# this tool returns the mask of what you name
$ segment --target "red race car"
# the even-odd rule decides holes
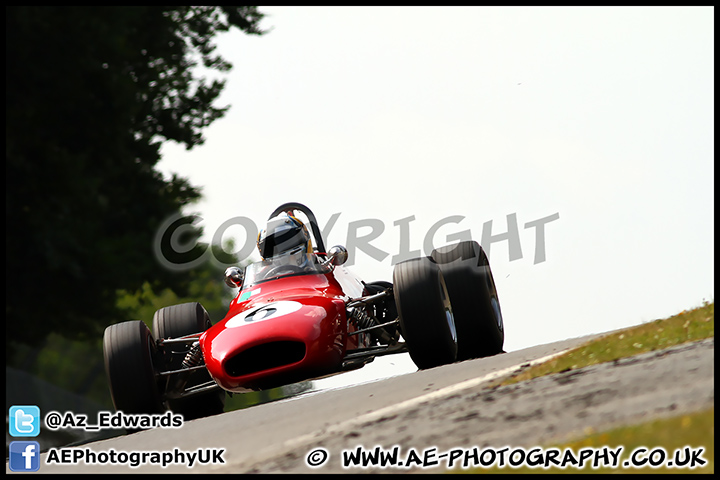
[[[326,250],[315,216],[305,205],[290,202],[275,209],[257,240],[262,260],[244,268],[227,268],[225,282],[240,289],[224,318],[213,325],[203,306],[196,302],[165,307],[154,313],[152,333],[143,321],[129,321],[108,326],[104,334],[104,354],[106,371],[115,408],[126,413],[160,413],[169,409],[191,419],[223,412],[225,393],[266,389],[359,368],[381,355],[407,352],[420,369],[501,353],[504,341],[503,322],[493,277],[486,255],[478,242],[466,241],[433,250],[432,255],[408,260],[394,265],[393,282],[366,283],[342,266],[348,258],[347,250],[339,245]]]

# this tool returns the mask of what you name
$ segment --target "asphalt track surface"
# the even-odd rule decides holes
[[[80,464],[72,465],[48,464],[48,452],[41,455],[40,473],[401,473],[416,471],[431,473],[444,471],[445,462],[434,468],[415,469],[345,468],[341,465],[342,452],[362,447],[369,450],[375,447],[446,451],[457,448],[490,447],[531,447],[581,436],[588,432],[714,407],[714,338],[611,362],[543,377],[509,386],[488,389],[488,382],[580,344],[596,336],[586,336],[499,355],[494,357],[463,362],[368,383],[301,396],[185,423],[180,429],[155,429],[75,447],[94,452],[192,452],[201,449],[215,449],[221,461],[193,466],[174,464],[163,467],[147,464],[134,467],[105,463],[93,465]],[[325,456],[321,466],[312,468],[305,463],[320,448]]]

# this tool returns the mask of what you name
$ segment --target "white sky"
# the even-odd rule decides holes
[[[334,213],[341,213],[325,245],[347,244],[348,223],[368,219],[381,219],[386,230],[370,244],[390,254],[381,262],[359,251],[351,269],[368,281],[392,279],[391,257],[399,251],[400,228],[393,223],[410,215],[410,250],[421,249],[430,225],[455,214],[466,217],[458,224],[446,224],[435,235],[435,246],[444,245],[446,236],[468,229],[480,243],[485,222],[492,221],[492,235],[507,232],[506,215],[516,215],[523,258],[510,261],[507,241],[492,242],[490,256],[505,321],[507,351],[663,318],[714,299],[714,12],[712,8],[579,8],[398,7],[328,8],[258,7],[266,16],[260,27],[273,30],[260,38],[233,32],[217,39],[218,53],[234,64],[218,106],[231,105],[229,113],[206,130],[206,144],[189,151],[174,144],[164,145],[160,171],[177,173],[203,189],[204,200],[186,210],[201,215],[207,242],[222,223],[236,216],[248,217],[261,227],[273,209],[288,200],[304,203],[314,211],[322,228]],[[534,265],[535,231],[524,224],[558,213],[560,218],[545,225],[545,261]],[[227,230],[241,246],[246,240],[243,228]]]

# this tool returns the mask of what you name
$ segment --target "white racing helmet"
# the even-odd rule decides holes
[[[312,242],[307,228],[304,223],[291,214],[283,214],[268,221],[266,228],[260,231],[257,241],[257,247],[262,258],[266,259],[291,252],[301,252],[312,253]]]

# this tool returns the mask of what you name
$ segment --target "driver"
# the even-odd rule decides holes
[[[316,271],[315,265],[316,261],[313,252],[311,238],[307,228],[302,221],[288,212],[268,221],[267,227],[259,233],[257,243],[259,252],[263,260],[263,264],[267,265],[263,270],[261,276],[272,276]]]
[[[260,255],[264,260],[284,254],[301,252],[312,253],[312,242],[307,227],[297,218],[289,213],[286,213],[269,220],[267,226],[258,234],[257,245]]]
[[[313,252],[313,248],[310,234],[305,224],[289,211],[269,220],[266,227],[258,235],[256,245],[263,261],[246,265],[244,274],[238,272],[238,268],[231,267],[226,270],[226,284],[231,287],[240,287],[244,285],[253,285],[262,281],[286,275],[310,273],[327,273]]]

